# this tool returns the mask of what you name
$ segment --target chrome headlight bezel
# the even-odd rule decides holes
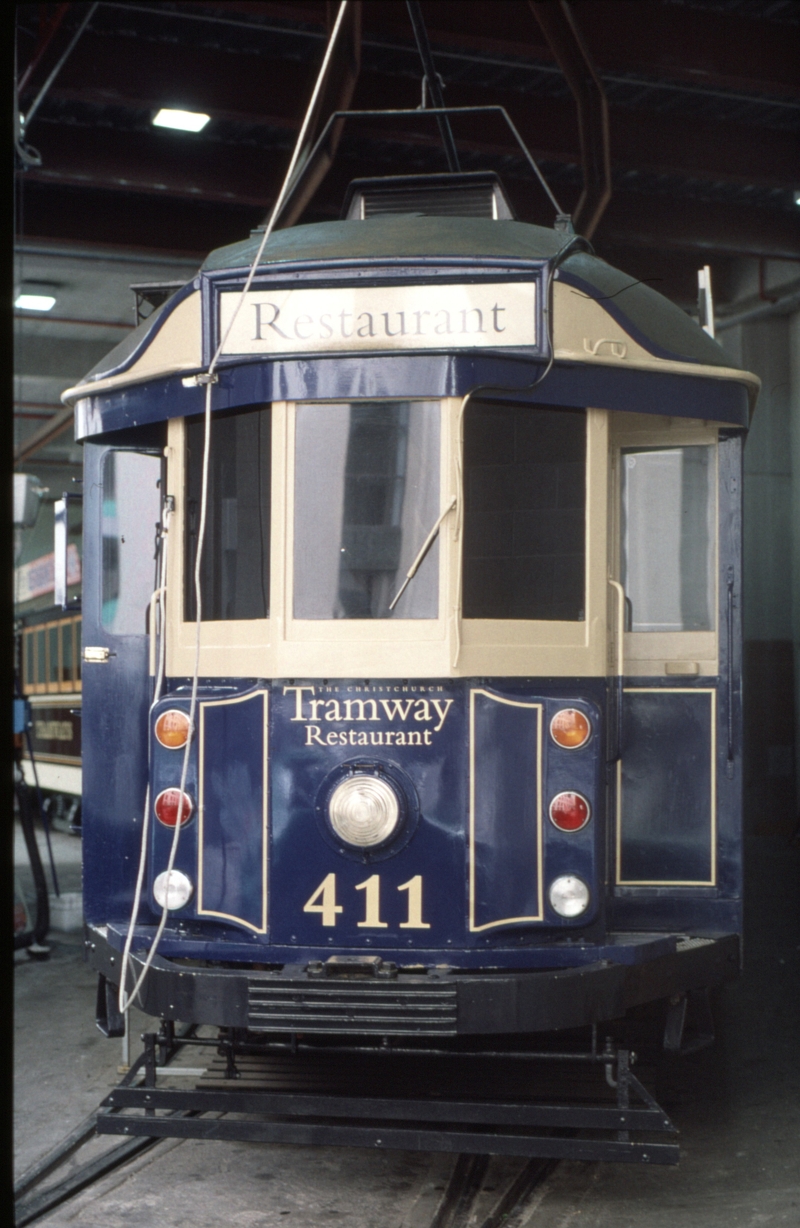
[[[172,871],[164,871],[157,875],[152,884],[152,892],[159,909],[163,909],[166,898],[168,912],[174,912],[186,907],[190,903],[194,893],[194,886],[186,874],[174,867]],[[167,897],[167,880],[169,876],[169,892]]]
[[[315,809],[318,831],[327,844],[342,856],[363,862],[380,861],[393,856],[407,846],[418,826],[420,815],[419,802],[413,782],[404,772],[395,765],[375,760],[350,760],[338,765],[324,777],[317,792]],[[330,802],[344,781],[379,780],[379,789],[390,789],[398,808],[398,820],[379,842],[369,845],[361,845],[349,842],[331,821]],[[354,790],[359,785],[353,784],[348,787]]]
[[[556,915],[565,920],[573,920],[586,915],[589,910],[592,899],[590,888],[584,880],[575,874],[568,874],[559,876],[550,883],[547,893],[548,902],[552,910]]]
[[[369,851],[387,844],[395,835],[402,821],[401,797],[384,774],[373,772],[356,772],[341,779],[329,796],[327,804],[327,817],[334,835],[346,845],[364,851]]]

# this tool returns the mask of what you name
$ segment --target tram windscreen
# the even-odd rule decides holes
[[[715,551],[715,488],[712,447],[693,445],[687,446],[622,451],[621,579],[629,604],[629,629],[635,632],[711,630],[713,626]]]
[[[585,617],[585,568],[586,412],[535,406],[514,406],[473,403],[466,408],[463,427],[464,488],[463,617],[473,619],[581,621]]]
[[[438,614],[439,541],[435,541],[394,610],[388,608],[440,513],[440,402],[366,402],[322,405],[300,404],[296,408],[294,506],[294,617],[298,619],[435,619]]]
[[[200,573],[202,621],[253,620],[269,617],[270,581],[271,413],[269,404],[211,417],[206,524]],[[186,451],[185,607],[189,621],[196,619],[195,570],[200,522],[205,419],[200,416],[187,420]]]
[[[129,451],[111,450],[103,458],[102,481],[102,626],[115,635],[145,635],[148,606],[155,587],[155,561],[156,531],[160,516],[160,489],[161,461],[159,456]]]

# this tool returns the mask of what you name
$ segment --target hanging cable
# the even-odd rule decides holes
[[[183,757],[176,822],[166,871],[164,904],[158,927],[139,975],[129,995],[125,990],[134,930],[140,904],[147,856],[147,837],[150,815],[150,788],[148,779],[139,866],[133,907],[124,949],[118,1001],[120,1013],[124,1015],[139,994],[156,953],[168,919],[170,882],[178,848],[183,815],[185,791],[191,748],[195,732],[200,657],[202,613],[201,568],[207,513],[212,387],[218,380],[216,368],[237,317],[245,301],[262,256],[296,171],[319,96],[322,90],[349,0],[342,0],[288,168],[256,253],[226,329],[222,335],[206,372],[197,376],[197,383],[205,386],[204,432],[200,513],[194,575],[196,613],[195,628],[195,656],[190,699],[189,730]],[[166,627],[162,620],[161,628],[162,656]],[[166,573],[162,566],[163,582],[159,587],[166,587]],[[165,607],[167,593],[159,599]]]

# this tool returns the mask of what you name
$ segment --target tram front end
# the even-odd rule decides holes
[[[485,217],[385,216],[290,228],[272,235],[249,289],[243,287],[259,238],[220,251],[70,395],[85,448],[83,663],[84,888],[89,958],[101,977],[102,1025],[119,1030],[119,983],[152,1015],[269,1037],[471,1038],[528,1035],[618,1019],[631,1007],[708,988],[737,974],[741,926],[740,453],[755,385],[681,310],[576,246],[563,256],[565,236],[493,213]],[[213,383],[203,375],[221,343]]]

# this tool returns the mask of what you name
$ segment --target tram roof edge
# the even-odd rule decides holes
[[[314,223],[277,231],[272,234],[258,266],[273,277],[301,269],[318,274],[328,265],[339,268],[350,263],[360,268],[359,279],[365,282],[364,265],[385,262],[395,267],[404,263],[424,284],[426,264],[454,264],[468,279],[473,272],[485,274],[500,261],[524,269],[550,260],[563,247],[567,236],[554,230],[510,220],[393,214],[361,220]],[[589,252],[578,251],[567,257],[557,271],[554,338],[557,363],[567,357],[564,334],[573,306],[578,309],[583,298],[586,308],[624,331],[630,341],[627,366],[645,366],[745,383],[752,410],[759,387],[756,377],[735,367],[724,350],[687,313],[650,286],[630,277]],[[233,277],[248,270],[257,251],[261,236],[255,231],[248,240],[214,250],[201,267],[200,274],[163,304],[76,385],[62,395],[65,402],[166,376],[202,370],[200,280]],[[570,358],[591,365],[602,362],[604,356],[572,339],[566,347]]]

